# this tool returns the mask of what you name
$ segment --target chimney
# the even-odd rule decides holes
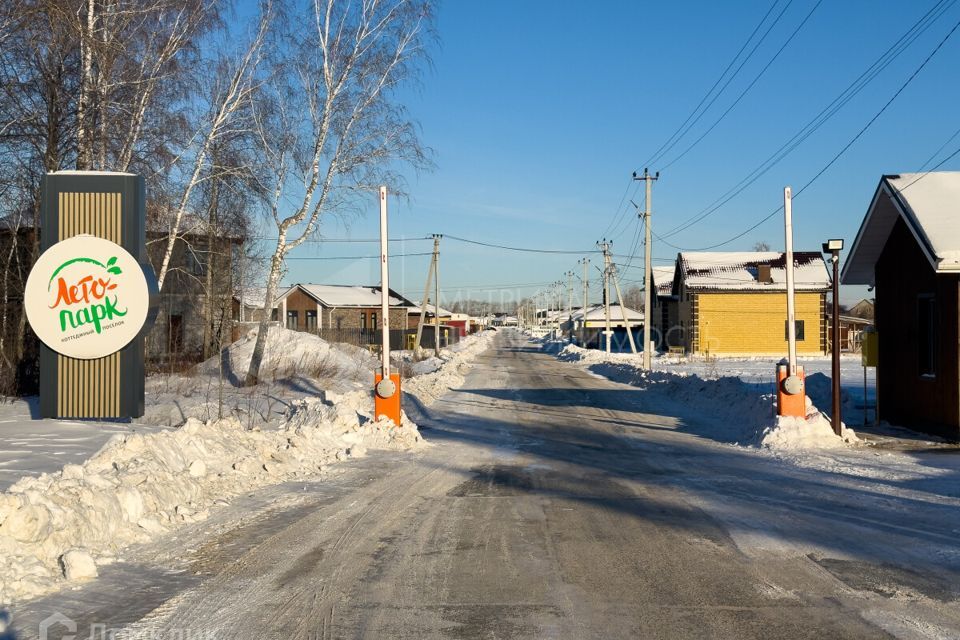
[[[757,267],[757,281],[762,284],[772,284],[773,281],[771,275],[771,266],[768,264],[758,264]]]

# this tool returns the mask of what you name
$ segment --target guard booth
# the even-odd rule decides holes
[[[46,418],[128,418],[144,415],[144,337],[156,316],[158,295],[155,277],[147,255],[145,241],[145,185],[142,176],[126,173],[63,171],[45,175],[42,185],[41,214],[41,255],[31,271],[25,291],[25,304],[29,323],[40,340],[40,415]]]

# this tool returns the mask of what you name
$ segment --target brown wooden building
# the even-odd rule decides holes
[[[875,286],[875,325],[878,335],[879,358],[877,371],[878,417],[883,421],[958,438],[960,433],[960,330],[957,326],[960,282],[960,172],[932,172],[923,174],[886,175],[882,177],[843,268],[842,283]]]
[[[280,294],[274,304],[273,319],[289,329],[314,333],[333,342],[343,342],[363,346],[377,343],[380,338],[380,322],[382,316],[380,287],[370,286],[303,284],[295,284]],[[414,305],[408,300],[391,289],[390,294],[390,330],[401,335],[407,328],[408,309]],[[400,342],[400,338],[391,337],[391,342]]]

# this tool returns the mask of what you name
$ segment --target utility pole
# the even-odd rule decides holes
[[[611,351],[611,326],[610,315],[609,292],[610,262],[609,248],[611,243],[605,240],[601,243],[597,243],[601,248],[604,258],[603,283],[603,293],[605,312],[605,350],[608,355]]]
[[[430,293],[430,289],[433,276],[436,270],[439,250],[439,235],[433,234],[434,244],[433,252],[428,272],[423,296],[421,300],[421,309],[420,318],[418,323],[414,349],[415,356],[419,353],[425,319]]]
[[[585,345],[586,331],[586,317],[588,301],[589,258],[584,258],[579,261],[583,266],[584,273],[582,282],[583,286],[583,300],[581,324],[581,334],[580,338],[581,342],[580,346],[583,347]]]
[[[567,313],[568,317],[567,321],[569,324],[568,333],[568,337],[572,342],[573,334],[572,310],[573,308],[573,290],[572,279],[575,273],[571,270],[567,272],[567,288],[568,296]]]
[[[645,180],[645,208],[644,217],[645,233],[644,256],[644,329],[643,368],[650,371],[652,364],[650,350],[652,314],[652,300],[651,291],[652,277],[651,218],[652,182],[659,179],[659,171],[653,177],[649,173],[646,167],[642,176],[637,176],[635,171],[633,175],[634,180]]]
[[[440,318],[439,314],[440,306],[440,283],[439,285],[440,275],[439,273],[440,263],[439,242],[442,237],[442,234],[433,234],[434,242],[434,252],[435,258],[434,262],[435,308],[435,319],[434,317],[435,333],[434,339],[435,345],[435,357],[440,358]]]
[[[636,347],[632,332],[632,327],[627,316],[626,308],[624,302],[617,275],[616,266],[611,263],[610,267],[613,280],[618,298],[622,317],[627,333],[629,343],[633,354],[637,353]]]

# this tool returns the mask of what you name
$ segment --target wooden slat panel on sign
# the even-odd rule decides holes
[[[58,355],[57,394],[57,412],[62,417],[118,417],[120,412],[120,377],[119,352],[103,358],[90,360],[81,360]],[[121,234],[121,193],[96,193],[62,192],[58,194],[59,217],[58,222],[58,240],[64,240],[80,234],[91,234],[120,244]]]

